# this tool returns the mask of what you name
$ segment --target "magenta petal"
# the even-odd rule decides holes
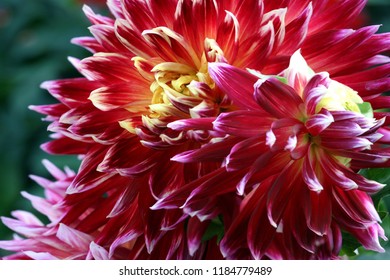
[[[305,157],[302,169],[302,173],[304,182],[305,182],[311,191],[318,192],[322,192],[320,191],[324,189],[322,185],[319,181],[313,167],[313,164],[316,160],[313,156],[312,152],[309,151],[308,155]]]
[[[261,259],[270,245],[273,239],[277,229],[270,224],[267,216],[267,212],[264,206],[264,202],[256,201],[257,207],[254,208],[249,220],[247,233],[248,245],[253,257],[256,259]]]
[[[189,252],[191,256],[193,256],[200,246],[202,241],[202,237],[205,232],[205,231],[209,225],[209,221],[202,222],[196,217],[192,218],[190,218],[188,222],[187,231]]]
[[[25,254],[29,257],[34,260],[58,260],[60,259],[56,257],[49,253],[39,252],[40,253],[36,252],[30,251],[25,251],[24,254]]]
[[[256,82],[257,78],[248,72],[227,64],[223,63],[209,63],[209,73],[212,78],[217,85],[233,102],[236,105],[240,108],[243,109],[261,110],[259,106],[256,103],[253,98],[253,84]]]
[[[260,155],[252,165],[249,170],[239,183],[237,186],[237,190],[238,194],[243,195],[245,191],[245,189],[254,185],[258,183],[257,181],[251,180],[254,175],[262,170],[268,165],[269,165],[271,159],[272,159],[273,155],[270,151]],[[251,184],[248,182],[252,181],[252,183]]]
[[[329,75],[329,74],[325,72],[326,73],[320,73],[313,76],[308,83],[305,88],[303,92],[303,98],[305,101],[306,109],[308,114],[312,115],[316,113],[316,107],[317,105],[320,101],[322,97],[326,92],[330,82]]]
[[[363,228],[370,224],[374,222],[380,222],[380,218],[373,204],[371,197],[364,192],[357,190],[353,190],[346,192],[344,190],[337,188],[333,188],[333,197],[334,201],[333,205],[338,208],[339,215],[336,218],[350,227],[359,228]],[[353,224],[348,221],[352,220]]]
[[[95,260],[105,260],[109,259],[108,252],[108,251],[103,248],[103,247],[99,245],[94,242],[91,242],[90,246],[89,251],[90,256]]]
[[[215,129],[224,133],[244,137],[252,137],[268,131],[274,119],[261,114],[257,111],[246,111],[241,110],[233,112],[225,113],[220,114],[214,122],[214,127]]]
[[[269,150],[267,146],[266,146],[262,137],[252,137],[239,142],[235,145],[231,149],[230,153],[226,159],[226,167],[228,171],[239,170],[251,166],[261,155]]]
[[[211,161],[222,161],[228,155],[230,151],[232,146],[236,146],[234,145],[242,139],[234,137],[228,137],[223,140],[218,142],[205,144],[201,149],[191,150],[180,153],[171,158],[171,160],[183,163]]]
[[[303,101],[295,91],[294,89],[287,85],[283,83],[276,78],[271,77],[266,80],[258,80],[254,86],[255,90],[254,95],[256,102],[266,111],[273,116],[279,118],[293,117],[297,117],[300,112],[300,106]]]
[[[306,121],[305,125],[309,132],[312,136],[316,136],[328,127],[334,121],[332,114],[326,110],[322,110],[319,114],[313,115]]]
[[[300,163],[298,162],[290,161],[285,167],[281,173],[277,177],[272,184],[268,192],[267,199],[267,213],[270,223],[276,228],[277,228],[281,220],[285,210],[290,200],[290,197],[295,187],[299,186],[300,176],[299,167]]]
[[[340,139],[328,137],[321,137],[321,145],[326,148],[340,150],[349,150],[358,149],[362,150],[367,149],[373,144],[370,141],[364,138],[360,137],[356,137],[348,139]]]
[[[383,229],[378,223],[374,223],[366,228],[360,229],[351,229],[351,232],[366,249],[375,251],[383,253],[385,252],[384,248],[380,245],[379,241],[379,237],[386,241],[388,240],[384,233]]]
[[[89,248],[89,245],[92,240],[92,236],[89,235],[74,229],[61,223],[58,230],[57,235],[58,238],[73,248],[77,248],[81,250],[83,249],[81,248]]]
[[[332,219],[332,208],[331,199],[327,191],[315,192],[310,191],[307,203],[304,207],[306,219],[307,221],[307,225],[312,231],[318,235],[322,236],[329,232]]]
[[[195,195],[199,192],[199,188],[205,188],[206,185],[206,190],[210,185],[218,189],[223,191],[223,187],[222,188],[218,182],[224,177],[221,176],[226,176],[226,169],[222,167],[204,176],[197,180],[194,180],[178,189],[173,192],[168,193],[163,197],[158,200],[154,205],[150,207],[152,210],[165,209],[173,209],[181,207],[190,197]],[[206,192],[205,194],[207,195],[211,194]],[[224,189],[227,193],[229,190]],[[212,192],[215,196],[217,193]],[[209,192],[211,191],[209,187]],[[202,192],[199,193],[203,194]]]
[[[3,224],[12,230],[18,233],[27,237],[38,236],[44,234],[47,230],[43,227],[39,225],[30,225],[25,223],[25,222],[5,217],[1,217],[1,220]]]
[[[270,225],[267,218],[263,222],[260,227],[260,221],[253,221],[249,234],[249,221],[250,217],[256,208],[256,206],[258,210],[256,211],[257,215],[261,214],[262,212],[265,213],[265,188],[256,188],[246,197],[242,203],[242,207],[237,217],[235,217],[232,224],[228,229],[225,234],[220,243],[220,250],[224,257],[230,259],[234,257],[240,249],[248,247],[245,234],[243,234],[243,230],[248,226],[248,233],[249,237],[258,236],[256,233],[258,231],[260,235],[263,227],[267,227],[267,230],[270,226],[275,231]],[[252,246],[258,248],[259,244],[256,245],[252,240]],[[254,248],[257,256],[259,256],[260,252]],[[271,235],[265,235],[268,237]]]
[[[211,130],[213,127],[213,122],[216,118],[196,118],[192,119],[183,119],[169,123],[167,126],[172,129],[175,130]]]
[[[355,181],[354,181],[347,177],[344,173],[347,169],[340,163],[335,159],[324,154],[321,158],[320,163],[322,167],[323,172],[327,175],[327,179],[331,182],[336,186],[343,189],[344,190],[352,190],[358,188],[358,186]]]

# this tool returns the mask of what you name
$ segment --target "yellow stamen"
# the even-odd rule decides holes
[[[362,99],[358,94],[358,93],[349,87],[340,83],[336,81],[332,80],[326,93],[316,107],[316,111],[319,112],[323,108],[324,108],[330,111],[350,111],[358,113],[361,113],[358,104],[364,103]]]

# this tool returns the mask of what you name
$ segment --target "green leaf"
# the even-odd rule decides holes
[[[217,236],[218,243],[221,240],[224,234],[224,227],[222,219],[219,216],[211,221],[205,233],[202,238],[202,241],[206,241],[210,240],[215,236]]]
[[[368,118],[373,118],[374,116],[372,107],[370,103],[368,102],[364,102],[362,103],[357,103],[357,105],[359,108],[361,113]]]
[[[377,206],[381,199],[389,195],[390,195],[390,169],[388,168],[372,168],[368,169],[364,169],[360,170],[359,174],[370,180],[372,180],[386,185],[384,188],[377,193],[373,195],[372,196],[375,205]]]
[[[345,255],[349,257],[356,256],[356,251],[361,245],[356,239],[355,237],[348,233],[344,232],[342,234],[343,243],[342,248],[340,252],[340,255]]]
[[[390,179],[390,169],[388,168],[370,168],[368,169],[362,169],[359,173],[368,179],[376,181],[380,183],[385,184],[389,183]]]

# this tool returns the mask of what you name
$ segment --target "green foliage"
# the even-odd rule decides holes
[[[364,102],[356,105],[358,106],[360,111],[365,117],[369,118],[373,118],[374,114],[373,115],[373,110],[371,104],[368,102]]]
[[[390,170],[387,168],[374,168],[370,169],[365,169],[360,171],[360,174],[371,180],[374,180],[387,185],[380,191],[372,196],[374,204],[377,210],[382,221],[381,225],[383,228],[388,239],[390,236],[390,214],[389,216],[390,208]],[[390,253],[378,253],[366,250],[362,247],[352,235],[343,232],[343,245],[341,255],[345,255],[350,258],[363,259],[389,259]],[[390,252],[390,242],[386,241],[380,240],[382,247],[385,247],[386,252]]]
[[[39,149],[39,145],[49,140],[49,134],[46,128],[48,124],[41,121],[42,116],[27,109],[30,104],[46,104],[55,102],[46,91],[40,89],[40,85],[43,81],[79,75],[66,60],[67,56],[85,57],[88,53],[79,47],[70,44],[70,39],[77,36],[83,36],[88,34],[88,23],[81,10],[81,5],[76,5],[75,1],[63,0],[0,0],[0,32],[1,36],[0,51],[0,119],[1,126],[0,143],[1,150],[0,165],[1,174],[0,179],[0,216],[9,216],[11,210],[22,209],[31,210],[30,203],[19,195],[21,190],[26,190],[33,193],[38,193],[42,190],[28,178],[28,174],[36,174],[51,178],[41,164],[42,159],[47,158],[57,163],[59,167],[67,165],[77,168],[78,162],[72,157],[56,157],[45,154]],[[0,222],[0,239],[10,239],[11,232]]]
[[[380,200],[386,196],[390,195],[390,172],[388,168],[374,168],[370,169],[365,169],[360,171],[359,173],[365,177],[369,179],[386,185],[382,190],[372,196],[375,205],[379,204]]]
[[[219,216],[211,221],[205,233],[202,238],[202,241],[206,241],[210,240],[214,237],[215,237],[216,235],[218,243],[221,240],[224,234],[224,227],[222,219]]]

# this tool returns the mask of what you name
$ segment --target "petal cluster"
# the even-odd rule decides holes
[[[390,34],[376,34],[378,26],[365,27],[355,30],[350,28],[365,5],[363,0],[328,1],[214,0],[107,0],[112,17],[96,14],[86,5],[83,10],[91,23],[91,37],[74,38],[72,42],[90,50],[91,56],[83,59],[69,58],[82,77],[43,82],[42,87],[58,100],[58,104],[31,106],[33,110],[45,115],[53,139],[41,146],[47,153],[79,155],[81,162],[78,172],[59,177],[54,184],[62,186],[58,200],[43,199],[51,212],[44,212],[53,223],[48,225],[32,221],[38,232],[31,235],[28,219],[16,212],[14,221],[4,217],[4,223],[27,238],[0,242],[1,247],[20,252],[35,252],[15,255],[33,257],[40,253],[49,258],[140,259],[255,258],[337,258],[342,241],[341,231],[351,232],[366,248],[381,251],[377,236],[385,238],[369,195],[384,187],[359,175],[357,169],[388,166],[388,153],[384,146],[390,142],[387,117],[388,98],[381,94],[390,89],[389,77],[390,59],[382,54],[389,50]],[[372,116],[363,115],[361,105],[372,106]],[[48,238],[64,247],[49,247],[41,238]],[[41,185],[47,187],[46,179],[38,179]]]
[[[268,77],[253,71],[245,72],[225,63],[213,63],[209,65],[210,74],[218,85],[226,90],[227,95],[235,94],[235,90],[228,88],[233,84],[225,82],[245,76],[244,81],[255,75],[261,77],[253,84],[252,97],[258,108],[251,108],[220,114],[213,122],[214,129],[229,136],[222,141],[208,144],[201,149],[179,154],[174,159],[182,162],[205,161],[210,159],[204,150],[216,154],[226,154],[225,171],[216,175],[218,181],[229,176],[230,182],[223,186],[224,195],[235,187],[242,200],[220,244],[223,256],[230,259],[243,258],[268,258],[285,259],[336,258],[341,250],[342,230],[355,236],[366,249],[384,252],[377,238],[387,239],[380,225],[381,221],[369,195],[380,190],[384,185],[367,179],[355,172],[363,165],[367,167],[388,166],[389,152],[378,143],[384,137],[379,131],[386,120],[363,115],[359,108],[364,102],[352,89],[331,79],[328,73],[314,73],[298,51],[292,56],[290,65],[280,76]],[[183,207],[191,215],[207,215],[209,210],[202,206],[204,188],[198,186],[185,201]],[[156,204],[159,208],[182,202],[179,198],[187,195],[182,191],[164,198]],[[201,178],[198,183],[210,187],[211,182]],[[215,192],[216,198],[222,194]]]

